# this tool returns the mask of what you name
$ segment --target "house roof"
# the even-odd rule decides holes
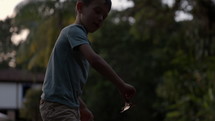
[[[9,68],[7,69],[1,69],[0,72],[0,82],[25,82],[38,83],[42,83],[44,79],[44,75],[46,74],[42,73],[33,73],[25,70],[21,70],[13,68]]]

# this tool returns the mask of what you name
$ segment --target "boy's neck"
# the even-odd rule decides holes
[[[82,25],[79,19],[77,18],[74,23],[74,24],[78,24]]]
[[[76,24],[81,26],[86,30],[87,34],[88,32],[85,26],[84,26],[77,18],[73,24]]]

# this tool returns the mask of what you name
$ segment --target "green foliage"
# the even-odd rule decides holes
[[[214,99],[215,89],[214,91],[215,82],[213,81],[215,76],[210,69],[210,71],[201,72],[200,70],[195,70],[187,72],[180,72],[177,70],[173,70],[168,72],[164,75],[164,82],[157,90],[158,93],[164,100],[161,104],[167,112],[165,121],[169,121],[173,120],[178,121],[186,121],[190,120],[197,121],[195,120],[208,121],[213,121],[215,118],[213,114],[214,112],[214,105],[215,107]]]
[[[21,117],[22,117],[29,120],[36,121],[42,121],[39,110],[39,106],[40,98],[42,92],[41,89],[29,89],[26,94],[25,99],[23,106],[20,110]]]
[[[179,22],[180,26],[176,37],[180,38],[179,41],[171,41],[173,42],[177,42],[176,46],[173,48],[168,47],[170,56],[168,63],[169,70],[168,68],[163,75],[163,82],[157,89],[157,94],[164,100],[160,100],[159,104],[165,114],[165,121],[199,121],[197,120],[206,121],[212,121],[215,119],[214,114],[215,110],[214,109],[215,105],[214,100],[215,92],[214,88],[215,84],[214,79],[215,75],[214,65],[212,61],[214,58],[214,43],[212,42],[214,39],[214,22],[214,18],[210,17],[215,13],[215,3],[211,3],[212,1],[198,1],[188,2],[193,8],[191,12],[193,16],[193,20],[189,21]],[[178,0],[175,7],[179,7],[183,1]],[[200,13],[196,11],[198,11],[203,11]],[[206,12],[210,11],[210,13]],[[173,45],[174,43],[170,44]]]
[[[14,54],[17,49],[17,46],[16,46],[12,43],[11,38],[14,32],[15,34],[16,30],[13,24],[12,19],[13,18],[6,18],[4,21],[0,20],[0,67],[3,68],[7,68],[9,67],[9,63],[14,60],[15,56]]]
[[[9,18],[5,19],[4,21],[0,21],[0,36],[1,34],[0,39],[0,52],[6,53],[11,51],[12,47],[11,46],[13,45],[11,40],[12,32],[11,33],[12,25],[12,20]]]
[[[28,36],[26,42],[22,43],[17,54],[17,63],[23,67],[21,68],[26,68],[29,70],[35,71],[39,71],[44,70],[48,62],[49,57],[52,49],[57,38],[59,33],[63,27],[74,21],[74,17],[75,15],[74,10],[70,9],[71,7],[74,8],[74,1],[67,1],[63,2],[57,1],[30,1],[25,3],[21,3],[17,8],[17,14],[14,21],[18,27],[19,25],[19,29],[28,29],[30,32]]]

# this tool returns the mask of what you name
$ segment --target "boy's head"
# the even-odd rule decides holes
[[[76,18],[76,22],[75,23],[83,25],[87,30],[89,32],[93,32],[100,28],[103,22],[107,16],[111,8],[111,0],[77,0],[76,7],[77,14]]]

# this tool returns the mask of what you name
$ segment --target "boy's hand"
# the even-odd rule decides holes
[[[87,108],[81,108],[80,111],[80,120],[83,121],[93,121],[94,117],[91,111]]]
[[[119,89],[121,94],[126,102],[130,102],[131,98],[132,99],[136,92],[136,90],[132,85],[125,83],[121,86],[123,87],[119,87],[121,88]]]

